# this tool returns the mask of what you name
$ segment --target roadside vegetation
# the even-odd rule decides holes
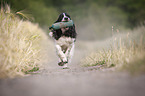
[[[108,48],[102,48],[102,51],[101,49],[91,53],[91,54],[82,60],[81,62],[85,67],[92,66],[100,66],[100,68],[110,68],[114,67],[117,70],[122,70],[127,71],[133,74],[144,73],[145,73],[145,37],[144,39],[145,33],[145,27],[143,26],[137,28],[132,31],[124,33],[120,33],[118,29],[116,32],[113,32],[113,28],[112,30],[113,34],[114,34],[111,39],[109,38],[107,43],[105,41],[106,45],[108,43],[111,46]]]
[[[39,70],[39,69],[44,62],[44,58],[45,54],[43,54],[43,50],[45,46],[43,46],[42,42],[48,42],[47,39],[47,37],[42,30],[42,29],[39,28],[38,24],[34,24],[27,20],[20,19],[18,15],[25,17],[25,14],[18,12],[15,13],[11,12],[10,7],[7,5],[3,6],[5,7],[1,7],[0,12],[0,78],[13,77],[18,76],[22,76],[27,73]]]
[[[112,67],[118,70],[126,70],[132,73],[140,73],[144,72],[145,68],[144,61],[145,55],[145,21],[144,23],[145,17],[145,0],[128,0],[124,1],[118,0],[83,0],[0,0],[1,9],[0,14],[0,41],[1,39],[0,48],[0,78],[9,77],[21,76],[27,73],[35,71],[40,69],[41,64],[45,61],[50,60],[44,55],[50,54],[49,50],[49,46],[50,42],[45,34],[49,32],[48,27],[49,26],[54,23],[60,13],[67,12],[71,17],[75,23],[76,27],[76,30],[78,34],[77,38],[77,42],[83,41],[83,43],[78,43],[82,46],[78,46],[78,48],[83,49],[88,48],[90,53],[90,50],[94,50],[96,48],[96,51],[94,51],[81,61],[84,66],[101,66],[101,68],[108,68]],[[106,46],[99,50],[95,46],[102,46],[104,45]],[[2,6],[6,4],[10,4],[12,11],[9,6],[4,7]],[[113,27],[111,32],[111,26]],[[42,31],[45,30],[46,33]],[[94,44],[91,42],[95,42]],[[32,18],[29,17],[32,16]]]

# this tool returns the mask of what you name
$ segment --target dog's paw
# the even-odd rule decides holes
[[[62,67],[62,69],[69,69],[69,67],[67,67],[67,63],[65,63]]]
[[[59,62],[58,64],[59,66],[63,66],[65,64],[63,62]]]
[[[53,32],[50,32],[49,35],[51,37],[53,37]]]
[[[64,69],[71,69],[68,67],[63,67],[65,68],[61,68]]]
[[[68,62],[59,62],[58,65],[61,66],[67,65]]]

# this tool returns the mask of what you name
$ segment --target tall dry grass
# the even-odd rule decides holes
[[[39,68],[43,62],[44,59],[42,58],[45,56],[42,51],[44,46],[42,46],[41,42],[47,42],[46,36],[43,32],[38,26],[38,24],[34,24],[29,21],[24,21],[18,18],[17,14],[20,14],[20,12],[15,13],[11,13],[10,7],[7,4],[5,7],[1,7],[0,16],[0,78],[11,77],[19,76],[23,76],[26,72],[39,70]]]
[[[120,70],[124,70],[128,71],[132,73],[145,73],[145,61],[144,63],[145,55],[145,37],[144,39],[145,33],[145,28],[144,26],[140,26],[142,27],[137,28],[132,31],[126,33],[120,33],[118,29],[116,32],[113,32],[114,31],[112,27],[112,30],[113,36],[109,41],[111,41],[110,48],[102,48],[102,50],[97,50],[96,52],[92,52],[90,55],[85,58],[81,60],[81,62],[83,65],[84,66],[101,66],[102,68],[106,68],[113,67]]]

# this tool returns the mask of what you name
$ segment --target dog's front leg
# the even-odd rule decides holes
[[[67,62],[67,60],[66,56],[63,52],[61,47],[58,45],[56,45],[56,51],[58,55],[62,62]]]

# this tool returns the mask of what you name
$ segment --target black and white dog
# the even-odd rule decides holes
[[[57,54],[59,58],[58,66],[59,65],[60,66],[62,66],[62,68],[67,68],[67,64],[71,62],[71,59],[73,55],[74,51],[75,44],[76,38],[77,32],[76,34],[75,25],[74,25],[70,27],[66,27],[59,29],[55,30],[51,30],[53,31],[49,33],[50,36],[54,38],[56,50]],[[70,15],[67,14],[67,13],[64,13],[60,14],[58,18],[55,22],[55,23],[60,22],[66,22],[70,20],[71,20]]]

